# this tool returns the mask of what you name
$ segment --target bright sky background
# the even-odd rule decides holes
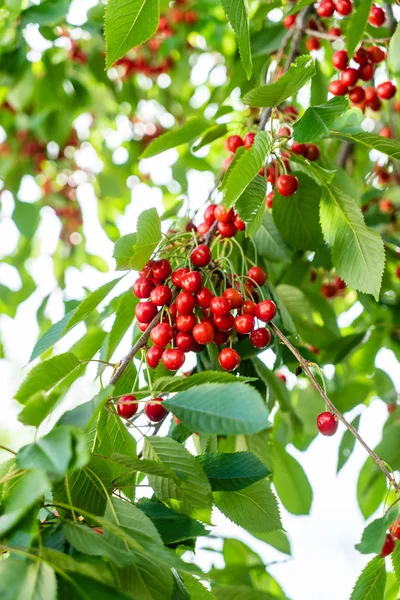
[[[284,556],[231,523],[219,513],[214,514],[215,529],[212,533],[241,539],[259,553],[266,563],[276,563],[269,568],[292,600],[348,600],[353,585],[364,564],[372,557],[360,555],[353,547],[360,539],[365,524],[356,502],[356,484],[359,471],[366,458],[366,452],[359,445],[337,478],[336,467],[338,448],[343,432],[342,425],[334,438],[317,437],[304,454],[288,447],[305,469],[314,491],[314,499],[310,517],[294,517],[282,509],[283,524],[290,536],[293,558]],[[35,240],[38,256],[30,261],[28,268],[38,287],[33,295],[20,306],[14,321],[5,315],[0,316],[0,327],[9,360],[0,360],[0,376],[3,391],[0,430],[0,442],[16,449],[31,439],[34,430],[18,424],[17,417],[20,405],[11,399],[26,372],[25,367],[38,334],[35,313],[44,297],[56,287],[51,258],[57,244],[60,227],[59,221],[50,208],[42,208],[39,234]],[[103,274],[88,266],[80,271],[72,267],[67,270],[66,297],[71,298],[84,298],[84,287],[93,290],[115,276],[112,255],[113,246],[101,229],[96,213],[96,201],[92,187],[84,179],[78,190],[78,197],[84,216],[84,228],[89,252],[103,257],[109,265],[110,273]],[[118,223],[123,234],[133,231],[139,211],[154,206],[162,213],[161,193],[142,184],[135,184],[132,189],[132,201]],[[386,404],[375,399],[369,408],[361,407],[363,414],[360,433],[372,448],[380,441],[382,426],[387,416]],[[18,240],[18,233],[11,219],[14,201],[8,192],[2,194],[0,221],[0,259],[14,250]],[[93,382],[96,368],[91,366],[87,375],[74,383],[58,412],[63,412],[74,405],[88,400],[98,387]],[[214,184],[212,174],[190,171],[189,176],[189,201],[192,208],[202,206]],[[170,166],[176,158],[176,151],[170,151],[159,157],[142,162],[143,171],[148,171],[156,184],[170,180]],[[400,368],[392,352],[383,349],[378,356],[377,366],[388,372],[400,392]],[[8,265],[0,264],[0,282],[14,289],[19,289],[20,281],[17,271]],[[35,201],[38,197],[38,191],[33,180],[27,176],[21,190],[20,200]],[[71,19],[77,24],[83,23],[86,7],[94,3],[86,0],[75,0]],[[80,325],[66,336],[56,347],[57,353],[65,350],[83,334],[84,326]],[[47,314],[54,322],[63,316],[59,290],[48,305]],[[96,170],[98,165],[94,154],[88,146],[79,158],[80,164]],[[206,569],[215,559],[214,553],[198,550],[197,561]],[[115,296],[125,290],[134,280],[134,274],[130,274],[114,290]],[[127,335],[120,351],[122,356],[130,345]],[[264,353],[267,364],[271,364],[271,351]],[[360,412],[359,406],[350,414],[350,419]],[[213,545],[209,539],[204,539],[204,546]],[[114,136],[114,144],[118,152],[118,138]],[[202,70],[198,69],[196,77],[202,78]],[[351,321],[355,314],[343,318]],[[0,459],[6,459],[5,453],[0,453]]]

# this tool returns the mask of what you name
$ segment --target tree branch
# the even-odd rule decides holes
[[[344,141],[341,146],[339,152],[337,162],[338,166],[344,169],[348,160],[352,154],[355,146],[356,145],[352,142]]]
[[[389,485],[393,485],[397,492],[400,492],[400,487],[381,459],[377,455],[367,444],[359,434],[355,428],[350,424],[334,405],[328,397],[314,376],[310,368],[309,363],[292,344],[274,323],[270,322],[269,325],[275,334],[290,351],[295,357],[303,370],[309,378],[313,386],[318,392],[330,410],[345,426],[366,450],[369,455],[387,479],[388,479]]]
[[[305,33],[310,36],[330,41],[331,42],[337,41],[340,38],[325,32],[306,28]],[[375,43],[382,43],[382,44],[386,43],[391,40],[390,36],[385,38],[374,38],[373,41]],[[363,39],[360,43],[371,43],[372,39]]]

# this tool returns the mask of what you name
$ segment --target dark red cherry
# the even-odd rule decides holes
[[[221,316],[215,316],[213,319],[214,325],[220,330],[224,332],[230,332],[232,329],[234,325],[234,318],[233,316],[230,312],[229,314]]]
[[[233,222],[225,223],[219,222],[217,228],[222,237],[228,238],[233,237],[235,236],[237,232],[237,228]]]
[[[341,72],[340,78],[344,85],[348,87],[354,86],[357,82],[358,81],[359,73],[357,69],[350,67],[348,67]]]
[[[251,300],[245,300],[243,304],[243,306],[242,310],[244,314],[250,314],[254,316],[256,315],[256,303]]]
[[[144,411],[149,420],[153,422],[161,422],[167,413],[167,410],[159,403],[163,401],[162,397],[158,397],[154,398],[153,402],[147,402],[145,406]]]
[[[250,334],[250,340],[252,344],[255,348],[262,349],[268,346],[271,340],[271,334],[268,328],[259,328],[254,330]]]
[[[267,279],[267,275],[265,271],[261,268],[257,266],[252,266],[249,270],[247,274],[248,278],[260,286],[263,286]]]
[[[293,195],[297,191],[299,184],[297,177],[290,175],[281,175],[277,178],[276,185],[277,189],[279,193],[283,196],[289,196]]]
[[[138,405],[136,396],[131,395],[125,395],[120,397],[117,403],[117,411],[119,415],[127,419],[128,419],[135,415],[138,409]]]
[[[190,269],[187,267],[182,267],[173,272],[171,278],[172,282],[176,287],[181,288],[181,279],[184,274],[189,273]]]
[[[342,71],[342,70],[346,69],[347,66],[349,61],[347,52],[344,50],[339,50],[334,53],[332,57],[332,63],[335,68]]]
[[[155,286],[153,280],[147,277],[139,277],[134,283],[132,288],[133,292],[137,298],[141,299],[145,299],[149,297],[151,292]]]
[[[204,213],[204,221],[207,225],[211,226],[215,221],[215,214],[216,205],[212,204],[206,208],[206,209]]]
[[[182,332],[178,333],[175,339],[176,346],[181,350],[186,353],[192,351],[195,341],[192,334],[187,332]]]
[[[152,269],[152,274],[154,278],[158,280],[163,281],[168,278],[172,271],[170,263],[167,259],[160,259],[153,264]]]

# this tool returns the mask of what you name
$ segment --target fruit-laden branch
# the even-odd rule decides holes
[[[338,36],[334,35],[324,32],[312,29],[306,28],[304,31],[305,34],[318,38],[330,41],[331,42],[337,41],[339,38]],[[383,44],[388,42],[392,38],[388,37],[383,38],[373,38],[373,43],[379,43]],[[360,43],[371,43],[372,39],[363,39]]]
[[[391,485],[395,488],[397,492],[400,492],[400,488],[393,476],[386,467],[384,463],[371,448],[370,448],[357,431],[345,418],[334,405],[328,397],[314,376],[310,368],[310,364],[291,343],[275,324],[271,322],[269,324],[274,333],[296,358],[303,371],[307,374],[313,386],[319,393],[330,410],[345,426],[366,450],[372,459],[388,480],[390,485]]]

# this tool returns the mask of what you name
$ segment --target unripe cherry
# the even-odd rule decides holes
[[[217,296],[212,299],[210,305],[211,312],[216,316],[223,316],[228,314],[232,308],[231,303],[229,299],[223,296]]]
[[[259,285],[260,286],[264,285],[267,279],[267,275],[265,271],[261,268],[257,266],[252,266],[249,270],[247,274],[248,278]]]
[[[341,15],[344,16],[351,14],[353,7],[351,0],[336,0],[336,12]]]
[[[222,237],[228,238],[233,237],[237,234],[237,229],[235,225],[231,222],[227,223],[219,222],[217,228]]]
[[[211,301],[214,297],[214,295],[211,291],[211,290],[205,287],[203,287],[195,293],[195,300],[198,306],[199,306],[204,309],[204,310],[209,308],[210,306]]]
[[[193,265],[199,267],[203,267],[209,264],[211,260],[211,252],[209,247],[205,244],[201,244],[192,250],[190,256],[190,260]]]
[[[236,330],[241,334],[249,334],[254,328],[255,320],[253,315],[247,314],[243,314],[237,316],[234,320],[234,325]]]
[[[385,557],[389,555],[393,552],[394,549],[396,544],[396,540],[394,536],[390,533],[387,533],[386,536],[385,541],[380,554],[381,557]]]
[[[216,205],[212,204],[211,205],[207,207],[204,213],[204,222],[210,226],[216,221],[214,212],[215,214]]]
[[[164,347],[170,342],[173,337],[173,330],[172,326],[168,323],[159,323],[151,330],[150,337],[153,343],[157,346]]]
[[[280,194],[285,197],[293,195],[297,191],[299,184],[297,177],[290,175],[281,175],[277,178],[276,185],[277,189]]]
[[[248,149],[253,145],[255,138],[256,134],[252,132],[249,132],[245,135],[244,139],[244,143],[247,150]]]
[[[178,294],[175,301],[177,310],[178,313],[185,314],[189,314],[193,312],[195,305],[195,298],[190,293],[183,291]]]
[[[348,57],[347,51],[343,50],[340,50],[335,52],[332,57],[332,63],[335,68],[339,70],[344,70],[348,65],[349,60]]]
[[[188,292],[193,293],[197,292],[200,288],[202,284],[202,276],[200,272],[196,271],[190,271],[186,273],[181,277],[181,286],[183,290]]]
[[[224,348],[220,353],[218,359],[220,365],[222,369],[228,371],[232,371],[236,369],[240,364],[241,359],[239,354],[236,350],[229,348]]]
[[[266,328],[258,328],[253,330],[250,334],[250,341],[255,348],[262,349],[268,346],[271,340],[271,332]]]
[[[153,368],[157,367],[161,359],[163,352],[164,351],[162,347],[155,346],[151,346],[148,350],[146,354],[146,361],[149,367]]]
[[[152,275],[156,280],[164,281],[170,275],[172,270],[170,263],[167,259],[160,259],[153,264],[152,269]]]
[[[229,300],[230,301],[231,309],[238,309],[242,306],[243,302],[243,296],[240,291],[234,288],[228,288],[223,292],[223,296]]]
[[[214,327],[207,320],[206,322],[202,322],[196,325],[193,329],[192,335],[197,343],[204,345],[211,343],[213,341],[215,333]]]
[[[171,301],[172,297],[172,291],[167,285],[161,285],[156,287],[151,291],[150,296],[151,302],[156,306],[163,306],[167,304]]]
[[[155,286],[154,282],[150,278],[146,277],[139,277],[134,283],[132,288],[133,292],[137,298],[141,299],[145,299],[149,297],[151,292]]]
[[[120,397],[117,403],[117,411],[119,415],[127,419],[131,418],[137,412],[138,408],[137,398],[132,395],[125,395]]]
[[[161,360],[163,364],[168,370],[175,371],[181,368],[184,363],[185,359],[184,353],[181,349],[177,348],[172,348],[164,350]]]
[[[144,411],[149,420],[153,422],[160,422],[164,418],[168,411],[158,402],[163,402],[163,398],[158,397],[152,402],[147,402],[145,406]]]
[[[182,287],[181,283],[181,279],[184,274],[189,273],[190,269],[187,267],[181,267],[173,272],[171,278],[172,282],[176,287],[180,288]]]
[[[335,10],[335,3],[331,0],[323,0],[319,6],[317,7],[316,11],[319,16],[323,18],[327,18],[332,16]]]
[[[234,216],[234,212],[232,208],[228,210],[223,206],[221,205],[217,205],[214,212],[214,215],[216,219],[219,223],[228,223],[232,221],[233,221]]]
[[[329,87],[328,85],[329,92],[333,94],[335,96],[342,96],[346,94],[347,92],[347,87],[342,81],[338,80],[333,80],[335,81],[330,82]]]
[[[374,5],[371,9],[368,21],[372,26],[379,27],[383,25],[386,19],[386,15],[384,10],[380,7],[376,5]]]
[[[379,98],[387,100],[392,98],[396,93],[397,89],[395,85],[390,81],[386,81],[386,82],[379,84],[376,89]]]
[[[341,72],[340,79],[343,83],[345,85],[349,87],[353,86],[357,83],[359,75],[358,70],[351,67],[348,67]]]
[[[258,303],[255,307],[255,314],[258,319],[264,322],[269,322],[275,317],[276,313],[276,307],[275,303],[271,300],[267,299]]]
[[[320,433],[325,436],[333,436],[336,432],[338,428],[338,421],[336,417],[332,413],[327,411],[322,413],[318,415],[317,420],[317,427]]]
[[[238,148],[244,145],[244,141],[243,140],[240,136],[236,135],[231,135],[233,136],[229,136],[225,142],[225,145],[226,149],[233,153],[235,153]]]

